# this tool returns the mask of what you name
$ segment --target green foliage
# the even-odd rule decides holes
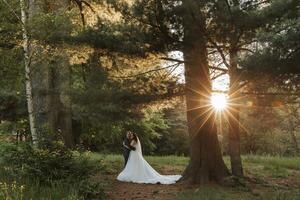
[[[79,194],[83,196],[83,199],[90,200],[98,200],[103,198],[104,197],[104,193],[103,184],[101,183],[95,183],[88,181],[83,181],[80,183],[79,190]]]
[[[0,2],[0,54],[2,54],[2,50],[9,50],[15,48],[18,44],[19,41],[21,37],[21,24],[19,20],[19,16],[20,12],[19,7],[19,1],[15,0],[8,1],[8,5],[3,1]],[[0,63],[4,61],[5,59],[6,58],[1,55],[1,59]],[[11,52],[6,52],[6,53],[8,57]]]
[[[26,128],[24,116],[25,118],[27,113],[26,106],[26,101],[24,87],[24,74],[23,53],[20,45],[21,33],[21,24],[18,18],[20,12],[19,7],[19,1],[12,0],[8,2],[10,6],[9,6],[2,1],[0,3],[0,74],[0,113],[0,134],[10,134],[12,130],[24,132],[24,128]],[[12,12],[13,9],[15,13]]]
[[[270,107],[274,105],[276,106],[276,102],[280,103],[284,100],[279,100],[275,97],[271,97],[269,98],[266,97],[262,98],[258,98],[252,100],[253,104],[259,105],[256,109],[254,106],[249,109],[241,109],[241,117],[240,121],[243,126],[241,134],[241,149],[243,154],[251,154],[289,156],[297,156],[297,150],[295,142],[292,137],[295,136],[297,142],[299,139],[297,124],[298,124],[297,117],[297,113],[300,111],[295,110],[294,114],[296,114],[295,116],[288,110],[290,105],[293,108],[298,108],[297,103],[282,105],[278,107]],[[226,131],[225,140],[228,135]]]
[[[253,48],[254,52],[245,54],[247,55],[241,59],[240,63],[247,73],[246,79],[252,80],[254,83],[256,78],[260,78],[264,79],[264,82],[268,84],[270,88],[273,88],[292,91],[299,90],[299,75],[300,71],[299,64],[299,49],[300,45],[299,40],[300,31],[299,14],[298,7],[299,9],[299,1],[290,1],[287,3],[291,6],[289,10],[284,11],[284,6],[288,6],[285,1],[277,0],[269,10],[273,15],[277,16],[275,21],[265,27],[258,30],[256,36],[259,46]],[[261,76],[255,77],[258,73]],[[278,14],[282,14],[279,18]]]
[[[38,40],[42,44],[56,44],[61,43],[61,42],[70,40],[71,34],[75,32],[75,28],[74,24],[72,24],[71,20],[73,15],[65,9],[63,9],[63,8],[56,12],[40,13],[36,14],[31,22],[28,26],[28,30],[30,30],[30,34],[33,38]]]
[[[81,167],[74,163],[71,152],[63,147],[63,145],[58,143],[44,146],[42,149],[36,149],[32,148],[29,144],[21,144],[23,143],[17,145],[9,143],[1,143],[0,149],[1,161],[0,159],[2,171],[8,174],[13,178],[30,178],[38,177],[38,181],[46,183],[49,183],[53,181],[62,179],[66,179],[71,176],[74,176],[79,178],[83,177],[87,175],[88,168],[78,170],[77,167]]]
[[[16,122],[24,120],[24,116],[25,118],[27,113],[26,106],[26,102],[23,95],[18,92],[14,91],[10,92],[2,91],[0,89],[0,119],[4,121],[5,120],[13,122],[13,121]]]
[[[106,63],[99,62],[99,52],[95,51],[89,58],[86,63],[81,66],[73,65],[73,81],[72,85],[73,107],[73,116],[76,127],[76,137],[79,143],[90,150],[106,152],[112,152],[116,153],[122,151],[122,141],[127,130],[131,130],[137,133],[141,141],[143,148],[145,154],[151,154],[158,147],[154,143],[154,139],[159,137],[168,128],[167,121],[164,115],[159,109],[153,108],[148,108],[143,102],[149,103],[148,93],[155,89],[148,89],[146,85],[140,88],[141,82],[132,82],[128,87],[124,84],[128,83],[109,79],[108,73],[102,65]],[[82,75],[82,67],[85,69]]]
[[[24,68],[23,67],[23,57],[22,52],[20,47],[9,49],[5,49],[0,47],[0,58],[1,56],[0,65],[0,76],[2,77],[0,81],[1,87],[1,92],[5,91],[7,92],[11,92],[16,91],[21,92],[22,88],[23,81],[22,83],[24,77],[23,72]]]
[[[96,163],[88,162],[87,158],[81,155],[75,156],[71,151],[66,149],[62,144],[56,143],[44,144],[42,148],[37,149],[32,147],[28,144],[23,144],[1,143],[0,148],[1,163],[0,172],[0,181],[1,185],[0,190],[0,196],[9,199],[28,199],[32,198],[37,199],[43,198],[52,199],[100,199],[104,196],[103,185],[99,183],[94,183],[89,181],[90,174],[94,172]]]
[[[113,121],[113,122],[105,120],[102,121],[100,120],[94,124],[89,125],[85,131],[80,137],[84,146],[91,148],[91,150],[95,150],[105,152],[121,152],[122,148],[121,144],[127,130],[131,130],[137,133],[140,140],[142,144],[143,150],[145,154],[149,154],[153,152],[157,147],[153,142],[155,138],[158,138],[161,132],[167,129],[167,125],[164,119],[160,113],[153,111],[148,111],[143,118],[139,119],[125,119],[121,121]]]
[[[100,21],[95,27],[89,27],[72,38],[71,37],[69,43],[78,44],[86,44],[97,48],[104,49],[115,52],[124,53],[128,55],[132,55],[145,56],[147,51],[149,51],[149,47],[142,42],[146,39],[146,35],[138,27],[132,26],[124,26],[118,23],[115,24],[111,23],[110,24],[104,21]],[[131,37],[134,35],[136,37]]]
[[[188,155],[189,150],[188,141],[188,134],[186,124],[186,118],[184,110],[185,108],[183,104],[183,102],[182,102],[175,105],[177,109],[173,108],[165,109],[164,112],[165,116],[163,117],[165,118],[168,125],[168,128],[165,130],[160,132],[160,137],[154,140],[155,143],[157,148],[155,149],[154,153],[160,155]]]

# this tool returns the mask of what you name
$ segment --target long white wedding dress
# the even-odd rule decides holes
[[[173,184],[181,178],[181,175],[162,175],[160,174],[149,165],[147,161],[143,158],[140,142],[138,138],[136,145],[134,147],[137,149],[134,151],[130,151],[130,153],[128,161],[123,171],[118,175],[117,180],[126,182],[143,183],[154,184],[158,183],[163,184]]]

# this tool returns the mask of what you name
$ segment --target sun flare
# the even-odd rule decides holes
[[[227,96],[225,94],[217,93],[218,94],[213,94],[211,97],[211,104],[213,107],[215,109],[219,111],[224,110],[227,106]]]

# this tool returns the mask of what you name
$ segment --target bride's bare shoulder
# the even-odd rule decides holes
[[[134,140],[132,140],[130,144],[132,145],[130,146],[134,146],[138,143]]]

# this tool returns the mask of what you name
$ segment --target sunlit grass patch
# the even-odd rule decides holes
[[[277,178],[284,178],[288,177],[290,173],[289,173],[287,169],[279,166],[278,165],[272,166],[274,165],[270,165],[268,166],[264,166],[264,168],[263,169],[271,174],[272,177]]]
[[[148,162],[151,163],[159,165],[171,165],[182,166],[186,166],[188,164],[189,158],[181,156],[147,156],[145,157]]]
[[[85,155],[90,159],[99,163],[104,169],[108,174],[116,173],[121,170],[124,166],[124,159],[122,155],[110,154],[89,153]],[[187,157],[175,156],[144,156],[148,163],[156,169],[159,170],[167,166],[172,166],[177,169],[181,169],[185,167],[188,163],[188,159]]]
[[[72,183],[72,184],[68,182],[64,181],[55,181],[48,185],[44,185],[36,184],[33,179],[29,180],[23,180],[19,183],[15,181],[11,182],[0,182],[0,199],[11,200],[43,199],[47,199],[51,200],[54,199],[79,200],[83,200],[82,196],[79,193],[79,185]],[[0,177],[1,179],[6,177]]]
[[[279,168],[283,168],[296,170],[300,170],[300,157],[289,157],[273,156],[263,155],[265,156],[251,155],[242,156],[245,163],[254,163],[259,164],[265,166],[275,166]]]

